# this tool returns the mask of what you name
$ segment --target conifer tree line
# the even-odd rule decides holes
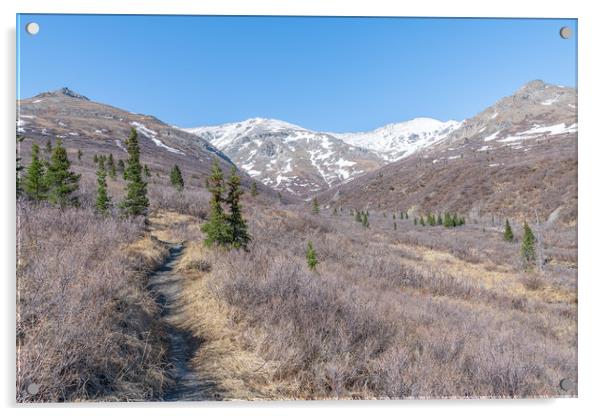
[[[80,175],[75,173],[71,169],[71,163],[61,140],[58,138],[53,148],[52,143],[49,139],[44,148],[44,156],[42,156],[40,146],[34,142],[31,148],[31,161],[24,174],[17,177],[17,192],[37,203],[44,201],[61,208],[79,206],[79,200],[76,194],[79,188]],[[128,157],[127,164],[122,161],[123,169],[127,172],[126,195],[123,201],[118,205],[126,216],[147,215],[149,203],[146,193],[146,184],[142,178],[142,168],[140,164],[140,153],[136,130],[132,128],[127,144]],[[111,199],[107,189],[107,175],[113,179],[116,175],[116,169],[113,154],[106,155],[94,155],[93,159],[97,166],[96,176],[97,184],[95,207],[100,214],[108,214],[112,205]],[[17,158],[17,171],[22,170],[20,163],[20,158]],[[79,160],[83,154],[79,149],[77,155]]]
[[[71,165],[67,155],[66,149],[62,145],[62,141],[58,138],[53,149],[51,141],[47,142],[45,148],[46,157],[41,159],[39,146],[34,143],[31,150],[31,163],[27,168],[22,180],[23,194],[31,200],[37,202],[46,201],[56,206],[63,208],[70,206],[79,206],[79,200],[75,194],[79,187],[79,182],[80,176],[70,170]]]
[[[224,175],[216,159],[214,159],[212,166],[212,172],[208,179],[208,187],[211,194],[209,219],[200,227],[206,235],[204,242],[208,246],[212,246],[216,245],[228,248],[241,248],[246,249],[251,238],[247,231],[247,225],[242,214],[242,208],[240,201],[243,192],[240,186],[240,178],[237,173],[235,167],[233,167],[228,181],[224,183]],[[228,212],[224,209],[224,205],[228,207]]]
[[[436,215],[432,213],[428,213],[425,217],[421,215],[420,217],[414,219],[414,225],[429,226],[443,226],[447,228],[451,228],[459,226],[465,225],[465,221],[464,217],[456,214],[445,213],[442,217],[441,214]]]

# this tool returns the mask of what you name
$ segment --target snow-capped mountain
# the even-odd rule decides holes
[[[336,133],[316,132],[279,120],[255,118],[240,122],[213,126],[185,129],[210,143],[226,154],[240,167],[253,177],[271,187],[302,195],[328,188],[378,168],[389,162],[401,159],[440,141],[462,124],[456,121],[443,122],[429,118],[419,118],[405,122],[388,125],[370,132],[350,133]]]
[[[245,121],[214,126],[184,129],[209,142],[226,154],[252,177],[273,188],[290,192],[302,196],[327,188],[383,166],[385,162],[382,158],[370,150],[351,145],[331,134],[312,131],[283,121],[268,119],[254,118]]]
[[[330,133],[353,146],[363,147],[376,153],[387,161],[395,161],[401,159],[442,140],[459,127],[463,123],[452,120],[443,122],[432,118],[416,118],[405,122],[389,124],[372,131],[352,133]]]

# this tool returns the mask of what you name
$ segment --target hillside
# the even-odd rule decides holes
[[[200,186],[209,172],[212,160],[216,158],[224,170],[228,171],[234,165],[229,158],[208,142],[163,122],[153,116],[134,113],[94,101],[67,88],[63,88],[55,91],[45,92],[30,98],[18,101],[17,132],[26,139],[21,145],[20,152],[27,158],[31,142],[36,141],[41,147],[49,140],[53,141],[60,137],[70,153],[74,155],[80,149],[89,163],[83,163],[83,167],[89,166],[94,169],[91,159],[96,154],[107,154],[112,153],[115,159],[126,159],[125,143],[132,127],[137,130],[140,142],[142,161],[153,171],[167,175],[172,166],[177,164],[184,172],[187,180],[191,180]],[[243,184],[248,187],[252,180],[243,173]],[[260,185],[267,193],[271,190]]]
[[[550,85],[540,81],[533,81],[520,88],[515,94],[504,98],[475,116],[467,120],[447,137],[415,154],[348,183],[336,187],[320,195],[320,200],[326,204],[359,208],[409,210],[417,213],[453,211],[477,218],[487,216],[525,218],[560,219],[566,223],[574,223],[577,213],[577,93],[574,89]]]

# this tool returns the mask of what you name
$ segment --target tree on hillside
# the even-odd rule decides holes
[[[368,213],[366,213],[368,212],[364,213],[362,220],[362,224],[365,228],[369,228]]]
[[[147,184],[142,178],[142,168],[140,162],[140,151],[136,129],[132,127],[127,143],[128,157],[124,175],[126,178],[126,195],[120,206],[126,216],[146,216],[148,213],[149,202],[147,196]]]
[[[423,217],[421,216],[420,215],[420,220],[419,222],[421,226],[425,226],[425,222]]]
[[[208,179],[208,188],[211,194],[209,219],[202,225],[201,229],[206,235],[204,242],[206,246],[212,246],[215,244],[223,246],[227,245],[231,241],[230,237],[229,228],[224,211],[222,206],[224,189],[223,177],[223,173],[216,159],[214,159],[211,174]]]
[[[227,217],[227,221],[229,228],[230,242],[234,248],[246,248],[251,239],[247,231],[247,225],[242,215],[242,208],[240,202],[240,197],[242,196],[243,192],[240,186],[240,178],[237,173],[236,168],[232,166],[231,174],[227,184],[228,188],[226,198],[226,203],[228,204],[230,213]]]
[[[94,165],[95,164],[99,163],[98,162],[98,156],[96,153],[93,158]]]
[[[126,170],[124,161],[121,159],[119,159],[117,163],[117,170],[122,173],[123,180],[124,179],[126,179],[125,174]]]
[[[179,191],[183,190],[184,185],[184,181],[180,170],[178,165],[174,165],[170,172],[170,181],[172,185],[175,188]]]
[[[356,211],[355,218],[356,221],[358,222],[362,222],[362,217],[363,217],[361,213],[359,212],[361,211]]]
[[[316,215],[319,214],[320,210],[319,204],[317,199],[315,198],[313,198],[312,203],[312,214]]]
[[[49,138],[46,143],[45,148],[45,154],[46,152],[48,159],[52,153],[52,143],[50,138]]]
[[[144,167],[144,173],[145,177],[149,178],[150,176],[151,178],[151,173],[149,168],[147,164],[145,164]]]
[[[254,180],[251,185],[251,195],[252,197],[256,197],[258,193],[257,186],[257,184]]]
[[[83,153],[80,148],[79,150],[78,148],[77,153],[77,157],[79,162],[81,162],[81,158],[83,154]]]
[[[104,160],[101,160],[101,162],[96,173],[97,179],[97,196],[95,206],[98,213],[105,215],[107,214],[109,209],[111,200],[108,194],[107,190],[107,186],[106,177],[107,173],[104,164]]]
[[[454,226],[453,220],[452,216],[448,213],[446,212],[444,215],[443,224],[446,228],[450,228]]]
[[[34,143],[31,150],[31,162],[27,169],[23,178],[23,190],[26,196],[34,201],[40,201],[45,199],[47,190],[44,175],[44,165],[39,157],[39,146]]]
[[[443,220],[441,214],[439,213],[437,217],[437,225],[443,225]]]
[[[114,159],[112,153],[110,153],[108,157],[107,164],[107,168],[106,170],[108,174],[111,179],[115,179],[116,177],[116,169]]]
[[[531,268],[536,261],[535,242],[535,237],[532,231],[527,222],[524,222],[523,229],[523,238],[521,248],[521,254],[525,263],[526,268]]]
[[[316,257],[316,253],[314,249],[313,245],[311,241],[308,241],[306,252],[306,258],[308,266],[311,271],[315,270],[318,263],[318,261]]]
[[[67,156],[66,149],[62,146],[62,142],[59,138],[56,143],[50,159],[45,177],[46,185],[48,189],[48,199],[51,203],[59,206],[62,208],[68,206],[79,206],[79,199],[73,194],[79,189],[79,181],[80,175],[76,174],[70,170],[71,164]]]
[[[503,237],[505,241],[512,242],[514,239],[514,235],[508,219],[506,219],[505,226],[505,230],[503,236]]]

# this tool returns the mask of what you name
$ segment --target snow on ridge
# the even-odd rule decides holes
[[[556,135],[572,133],[577,132],[577,123],[573,123],[571,126],[566,126],[566,123],[559,123],[559,124],[548,126],[536,126],[528,130],[521,132],[515,134],[515,135],[506,137],[506,138],[498,140],[500,142],[510,142],[536,138],[540,137],[543,135],[548,135],[552,136]]]
[[[141,123],[134,121],[129,124],[135,127],[138,131],[146,137],[150,139],[154,142],[156,146],[164,148],[168,151],[174,153],[184,155],[185,153],[178,149],[173,148],[165,144],[160,140],[156,138],[157,132],[148,128]]]

